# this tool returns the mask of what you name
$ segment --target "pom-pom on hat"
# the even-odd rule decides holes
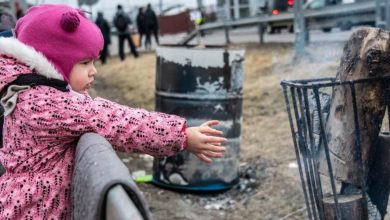
[[[89,20],[81,10],[70,7],[66,5],[43,4],[37,6],[31,7],[23,17],[17,21],[15,30],[16,38],[20,41],[32,47],[36,50],[44,55],[53,65],[64,78],[69,83],[70,73],[74,65],[83,60],[88,59],[93,59],[98,58],[99,54],[103,47],[103,37],[99,28],[93,22]]]

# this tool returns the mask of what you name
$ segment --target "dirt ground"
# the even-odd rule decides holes
[[[244,64],[244,85],[243,124],[241,137],[240,182],[237,186],[228,191],[217,194],[204,194],[200,195],[180,193],[159,188],[151,184],[139,184],[149,204],[152,212],[156,220],[177,219],[265,219],[305,219],[307,215],[297,169],[294,165],[295,156],[291,134],[280,84],[281,80],[309,78],[316,78],[335,75],[342,51],[343,43],[333,43],[331,44],[313,44],[308,46],[306,57],[299,59],[294,59],[294,52],[292,44],[270,44],[262,45],[252,44],[234,45],[234,47],[246,48],[246,52]],[[140,54],[140,58],[136,59],[129,55],[123,63],[116,57],[109,59],[107,65],[97,64],[99,73],[91,95],[107,98],[122,104],[137,107],[154,110],[154,102],[156,58],[154,52]],[[144,155],[131,155],[119,153],[122,160],[128,167],[130,171],[145,170],[148,174],[152,174],[152,158]]]

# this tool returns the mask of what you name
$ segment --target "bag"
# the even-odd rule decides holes
[[[128,27],[128,22],[126,16],[123,14],[118,14],[115,20],[115,24],[116,28],[120,31],[126,31]]]
[[[0,97],[3,97],[3,94],[5,94],[7,90],[10,85],[28,85],[32,87],[39,85],[43,85],[51,87],[64,92],[69,90],[67,87],[67,83],[64,81],[56,79],[51,79],[47,78],[44,76],[36,74],[24,74],[22,75],[21,75],[15,80],[7,85],[2,89],[0,93]],[[4,114],[4,110],[3,106],[0,105],[0,148],[4,147],[3,146],[3,132]]]
[[[132,33],[132,37],[134,42],[134,46],[137,48],[141,47],[140,46],[139,41],[139,34],[137,33]]]

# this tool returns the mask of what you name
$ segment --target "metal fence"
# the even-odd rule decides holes
[[[283,13],[276,15],[263,15],[235,20],[230,20],[208,23],[201,25],[198,30],[194,30],[177,43],[183,46],[187,44],[203,31],[217,30],[220,29],[225,31],[225,40],[226,44],[231,43],[230,36],[230,29],[238,27],[243,27],[254,26],[258,28],[259,40],[260,44],[264,43],[264,34],[267,26],[276,23],[285,23],[294,24],[299,27],[294,30],[297,40],[295,41],[298,54],[302,54],[302,43],[308,43],[309,39],[308,30],[313,28],[317,29],[319,28],[325,30],[335,26],[335,24],[342,20],[348,20],[348,23],[354,21],[360,21],[363,23],[375,23],[376,26],[387,30],[390,28],[390,3],[386,0],[366,0],[368,1],[346,4],[342,4],[335,6],[329,6],[315,10],[302,9],[302,3],[298,7],[294,5],[294,13]],[[303,0],[296,0],[296,2],[300,2]]]

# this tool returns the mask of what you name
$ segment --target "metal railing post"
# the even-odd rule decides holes
[[[380,28],[387,30],[390,30],[390,3],[386,0],[376,0],[376,25],[379,29]]]
[[[264,44],[264,25],[261,23],[259,23],[258,26],[259,42],[260,44]]]
[[[294,23],[295,43],[294,42],[296,54],[299,56],[304,55],[307,35],[307,29],[306,29],[304,13],[302,9],[302,0],[296,0],[294,4]]]
[[[386,30],[390,30],[390,5],[389,1],[386,1],[385,8],[386,6],[385,12],[386,10],[385,16],[386,14],[385,18],[386,16]]]
[[[229,35],[229,25],[225,25],[224,30],[225,34],[226,44],[230,44],[231,43]]]

